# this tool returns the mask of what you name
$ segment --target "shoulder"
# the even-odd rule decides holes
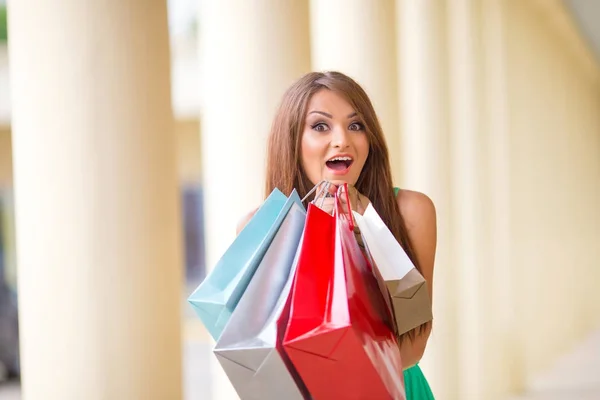
[[[396,199],[401,213],[409,231],[420,225],[429,225],[436,222],[436,209],[434,203],[426,194],[415,191],[401,189],[398,192]]]
[[[437,242],[437,222],[436,209],[432,200],[426,195],[419,192],[407,190],[400,190],[397,196],[397,200],[409,237],[411,241],[423,275],[431,285]]]
[[[240,219],[236,227],[236,235],[238,235],[250,220],[254,215],[258,209],[259,208],[255,208]]]

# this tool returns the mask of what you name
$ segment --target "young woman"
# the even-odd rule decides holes
[[[423,193],[393,188],[388,151],[381,127],[369,98],[364,91],[354,80],[339,72],[312,72],[302,77],[291,86],[284,95],[270,132],[267,157],[266,194],[277,188],[287,195],[295,188],[303,198],[315,185],[325,179],[337,186],[347,182],[351,207],[362,215],[367,205],[371,203],[426,280],[431,295],[432,289],[435,251],[436,247],[436,212],[432,201]],[[408,400],[434,399],[429,386],[418,365],[424,352],[431,329],[431,322],[401,336],[399,340]],[[327,211],[332,211],[334,198],[328,198],[316,203]],[[254,214],[254,210],[239,223],[238,232]]]

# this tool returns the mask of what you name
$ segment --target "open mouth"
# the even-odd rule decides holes
[[[344,171],[348,169],[352,164],[354,160],[350,157],[344,156],[342,157],[335,157],[327,161],[326,164],[328,168],[334,171]]]

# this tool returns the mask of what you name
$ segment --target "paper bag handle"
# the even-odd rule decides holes
[[[314,186],[305,196],[301,201],[302,203],[313,193],[324,183],[326,182],[326,180],[322,180]],[[315,198],[313,201],[319,198],[325,189],[329,187],[326,183],[319,191],[315,196]]]
[[[355,227],[353,215],[348,190],[348,184],[344,182],[343,188],[344,188],[347,205],[348,209],[349,223],[349,227],[351,231],[354,231]],[[338,209],[339,204],[341,204],[339,200],[339,191],[342,187],[341,185],[336,192],[335,197],[335,211],[339,216],[339,207]]]

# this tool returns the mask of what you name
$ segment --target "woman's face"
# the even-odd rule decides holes
[[[339,94],[327,89],[321,89],[313,95],[309,102],[301,143],[301,162],[309,180],[315,185],[325,179],[335,184],[347,183],[352,185],[356,184],[369,153],[369,145],[364,124],[360,117],[347,100]]]

